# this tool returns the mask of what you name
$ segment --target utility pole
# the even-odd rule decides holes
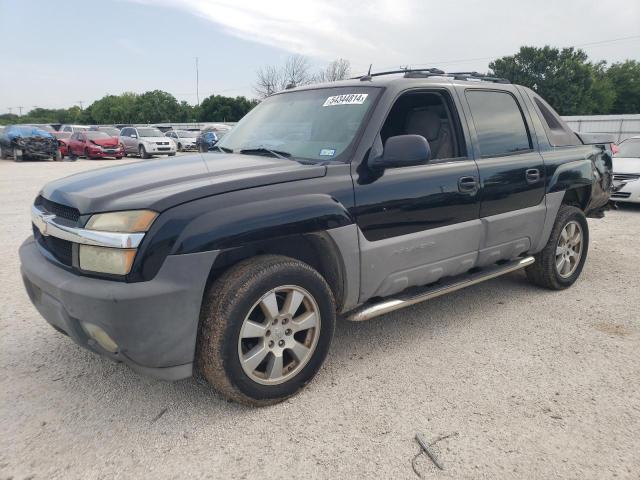
[[[19,116],[22,116],[22,111],[23,107],[21,106],[16,107],[19,109]]]
[[[198,57],[195,57],[196,77],[196,88],[197,104],[199,107],[199,78]]]
[[[9,114],[12,114],[13,107],[8,107]]]
[[[82,100],[78,100],[77,102],[79,105],[82,112],[83,109],[83,105],[84,101]]]

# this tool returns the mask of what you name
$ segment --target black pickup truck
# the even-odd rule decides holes
[[[607,204],[611,182],[611,151],[605,142],[575,135],[544,100],[531,90],[497,79],[427,70],[376,74],[336,83],[288,89],[264,100],[216,145],[215,151],[95,170],[46,184],[32,206],[33,234],[20,248],[23,279],[29,296],[45,320],[84,347],[156,377],[175,381],[196,374],[232,399],[257,406],[278,402],[299,391],[316,374],[327,355],[337,315],[358,322],[522,268],[534,284],[558,290],[571,286],[579,276],[587,256],[589,234],[586,216],[601,217]]]

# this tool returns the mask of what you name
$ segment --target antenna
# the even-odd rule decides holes
[[[372,64],[370,64],[367,74],[361,77],[360,76],[360,81],[370,81],[372,78],[371,74]]]

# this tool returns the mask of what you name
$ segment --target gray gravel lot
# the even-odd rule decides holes
[[[191,380],[169,383],[153,380],[85,351],[46,324],[29,302],[19,275],[18,246],[30,233],[29,206],[43,183],[72,173],[127,161],[29,162],[19,164],[0,160],[0,242],[5,256],[0,268],[0,479],[235,478],[417,478],[410,461],[420,451],[413,438],[418,431],[428,439],[458,432],[433,446],[446,469],[440,472],[424,454],[415,459],[415,469],[425,478],[594,478],[640,478],[640,207],[609,212],[604,220],[590,220],[591,240],[588,262],[577,285],[564,292],[549,292],[529,285],[521,271],[360,325],[340,321],[327,363],[305,392],[273,408],[253,409],[226,402],[212,390]]]

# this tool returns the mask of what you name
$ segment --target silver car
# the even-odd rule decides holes
[[[161,131],[153,127],[124,127],[120,133],[120,143],[124,146],[125,155],[138,155],[142,158],[146,159],[156,155],[163,155],[174,156],[176,153],[176,143],[171,139],[165,137]]]
[[[165,135],[170,138],[173,139],[177,146],[177,151],[195,151],[197,148],[196,143],[196,139],[199,132],[195,131],[179,130],[172,131],[166,133]]]

